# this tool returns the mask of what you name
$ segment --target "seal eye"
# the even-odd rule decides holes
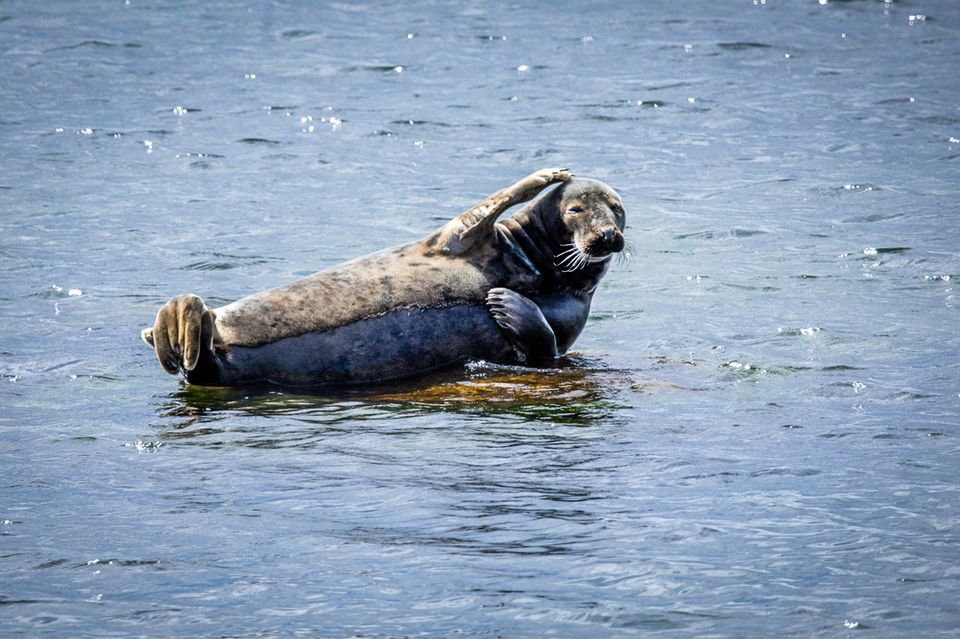
[[[582,207],[578,206],[573,206],[567,210],[567,213],[572,214],[578,214],[583,212],[583,211]]]

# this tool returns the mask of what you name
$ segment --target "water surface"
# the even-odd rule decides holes
[[[361,3],[231,2],[132,2],[0,2],[0,625],[7,636],[621,637],[636,636],[947,637],[960,632],[960,343],[955,285],[960,274],[960,9],[950,0],[883,2]],[[607,275],[575,353],[557,369],[532,371],[480,364],[401,387],[335,394],[259,388],[193,389],[164,374],[137,334],[169,296],[192,290],[215,305],[428,232],[486,195],[545,165],[566,167],[614,185],[625,199],[635,256]]]

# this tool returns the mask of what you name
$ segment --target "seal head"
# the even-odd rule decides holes
[[[559,252],[557,265],[563,272],[572,272],[588,264],[595,264],[609,261],[613,254],[623,250],[625,243],[623,232],[626,221],[622,200],[612,188],[596,180],[584,179],[575,179],[556,189],[557,195],[556,211],[559,215],[560,228],[556,229],[556,237],[569,239],[560,246],[566,250]]]
[[[558,280],[571,290],[592,293],[607,269],[613,255],[622,251],[625,246],[624,231],[626,227],[626,216],[622,199],[616,191],[603,182],[584,178],[574,178],[559,185],[509,218],[500,223],[548,278]]]

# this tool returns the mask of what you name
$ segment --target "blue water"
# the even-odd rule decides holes
[[[960,8],[954,0],[536,3],[34,2],[0,2],[0,632],[3,636],[432,637],[954,637],[960,634],[960,338],[956,287],[960,272]],[[478,364],[411,386],[326,396],[278,390],[190,388],[164,373],[137,335],[170,296],[194,291],[215,305],[387,246],[417,239],[482,197],[544,166],[564,166],[614,185],[625,199],[634,257],[606,276],[575,354],[554,370],[528,371]]]

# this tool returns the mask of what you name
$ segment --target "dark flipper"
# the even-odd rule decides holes
[[[555,334],[537,304],[520,294],[506,288],[493,288],[488,293],[486,302],[491,315],[518,353],[522,361],[545,359],[556,359],[559,355]]]

